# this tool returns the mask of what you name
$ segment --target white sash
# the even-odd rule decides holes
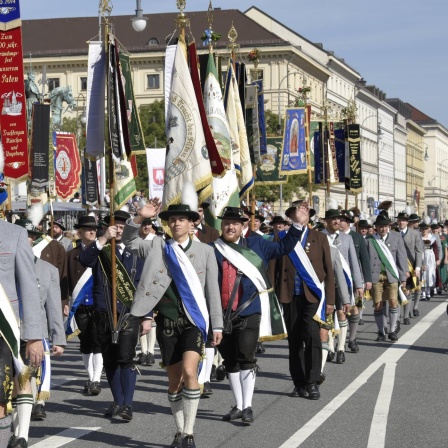
[[[42,251],[45,249],[52,240],[49,236],[44,236],[42,240],[37,245],[33,246],[32,251],[33,249],[33,253],[38,259],[39,257],[40,260]]]

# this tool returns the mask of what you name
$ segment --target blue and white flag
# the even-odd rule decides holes
[[[201,283],[194,267],[182,248],[173,239],[165,244],[165,259],[173,280],[181,297],[187,317],[191,323],[198,327],[203,336],[204,344],[207,339],[209,324],[209,314]]]
[[[78,307],[81,303],[85,300],[86,296],[92,296],[93,286],[93,282],[92,269],[88,267],[86,270],[78,281],[74,289],[72,296],[72,303],[70,308],[69,315],[66,322],[66,328],[65,332],[68,337],[77,331],[77,326],[75,320],[75,314]]]

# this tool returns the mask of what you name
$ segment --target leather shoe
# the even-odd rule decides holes
[[[181,447],[184,448],[196,448],[193,435],[185,435],[184,439],[183,439]]]
[[[294,387],[293,391],[288,395],[291,397],[298,397],[305,398],[307,395],[306,389],[303,387]]]
[[[253,412],[252,407],[246,407],[242,412],[242,422],[245,424],[250,425],[254,420]]]
[[[364,323],[363,319],[360,319],[358,325],[364,325]]]
[[[401,328],[401,324],[399,320],[397,320],[396,327],[394,331],[395,334],[398,334],[400,332]]]
[[[266,350],[265,349],[262,343],[263,342],[259,342],[257,343],[256,352],[258,354],[264,354]]]
[[[177,433],[176,433],[173,441],[170,446],[170,448],[181,448],[182,446],[182,434],[183,433],[179,432]]]
[[[379,332],[378,333],[377,337],[375,341],[378,342],[385,342],[386,338],[385,340],[385,335],[383,333]]]
[[[312,384],[307,384],[306,388],[308,393],[308,398],[311,400],[317,400],[320,398],[320,394],[318,386],[314,383],[310,383]]]
[[[113,417],[119,414],[121,407],[117,404],[115,403],[116,402],[112,403],[106,411],[104,415],[106,416],[104,417]]]
[[[205,396],[209,396],[213,394],[213,391],[211,387],[210,382],[205,382],[204,385],[202,395]]]
[[[319,378],[319,380],[315,383],[318,385],[320,385],[325,381],[326,377],[324,373],[322,372],[321,371]]]
[[[28,444],[26,440],[23,437],[19,438],[13,435],[10,440],[7,446],[9,448],[28,448]]]
[[[46,418],[46,414],[44,406],[40,404],[36,404],[33,408],[31,418],[34,421],[41,421],[45,419]]]
[[[414,312],[413,313],[414,317],[419,317],[419,311],[420,310],[416,309],[412,311]]]
[[[389,332],[388,338],[391,342],[395,342],[399,340],[398,339],[396,332],[391,332],[390,334]]]
[[[118,414],[122,419],[129,421],[131,421],[133,417],[132,409],[131,406],[125,405],[127,406],[123,406]]]
[[[147,353],[146,354],[146,364],[144,365],[150,366],[155,364],[155,358],[153,353],[149,352]]]
[[[146,353],[141,352],[138,356],[138,358],[137,363],[141,365],[145,365],[147,358],[147,357]]]
[[[356,353],[359,352],[359,348],[356,339],[352,340],[354,341],[349,341],[348,343],[348,347],[351,351],[352,352]]]
[[[91,382],[90,380],[88,381],[84,384],[84,393],[87,394],[90,392],[90,388]]]
[[[90,386],[90,393],[93,395],[99,395],[101,392],[101,386],[99,382],[92,382]]]
[[[343,351],[338,351],[336,355],[336,363],[339,364],[343,364],[345,361],[345,355]]]
[[[228,412],[230,413],[225,414],[222,418],[223,421],[230,421],[242,418],[242,411],[235,406]]]
[[[404,318],[403,324],[406,325],[410,325],[411,323],[409,318]]]
[[[334,352],[329,351],[327,355],[327,362],[332,362],[334,360],[335,354]]]
[[[221,365],[217,367],[216,372],[216,380],[218,381],[222,381],[225,379],[226,375],[226,370],[224,366],[225,365]]]

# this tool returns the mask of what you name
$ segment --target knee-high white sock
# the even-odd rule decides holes
[[[103,368],[103,358],[101,353],[94,353],[96,354],[92,354],[93,362],[93,370],[92,381],[95,382],[100,382],[101,380],[101,376]]]
[[[361,320],[363,317],[363,315],[364,307],[362,307],[361,309],[360,307],[359,314]]]
[[[12,417],[12,426],[13,432],[16,437],[18,436],[19,424],[19,418],[17,408],[17,399],[18,398],[14,397],[12,399],[12,410],[13,408]]]
[[[206,361],[204,382],[210,382],[210,378],[213,365],[214,356],[215,350],[214,348],[206,348],[206,357],[205,361]]]
[[[409,300],[407,304],[403,306],[403,315],[404,319],[409,318],[410,314],[411,301]]]
[[[23,438],[28,441],[28,436],[31,416],[33,404],[33,398],[31,394],[24,394],[22,395],[17,395],[17,405],[16,409],[18,414],[18,421],[19,421],[17,438]]]
[[[419,303],[421,296],[421,291],[416,291],[415,293],[414,291],[413,306],[413,310],[418,310]]]
[[[238,409],[243,410],[243,393],[240,378],[240,372],[235,372],[233,373],[228,373],[228,376],[229,384],[235,400],[236,406]]]
[[[184,429],[184,415],[182,399],[182,392],[170,393],[168,391],[168,398],[177,429],[177,433],[178,432],[182,433]]]
[[[328,348],[330,352],[334,353],[335,351],[334,340],[334,336],[332,331],[329,331],[329,335]]]
[[[184,417],[184,434],[189,435],[193,435],[194,431],[194,426],[196,418],[200,397],[200,389],[190,389],[184,388],[182,392],[182,396]]]
[[[206,359],[203,359],[202,362],[201,369],[199,373],[198,379],[198,383],[201,385],[204,385],[205,381],[206,371]]]
[[[324,372],[324,368],[327,360],[327,356],[329,351],[329,343],[327,342],[322,342],[322,359],[321,370],[322,374]]]
[[[146,354],[148,351],[148,347],[147,334],[140,336],[140,342],[141,352],[142,354]]]
[[[92,381],[93,379],[93,375],[94,371],[93,366],[93,353],[89,353],[91,354],[82,354],[82,358],[84,366],[89,376],[89,380]]]
[[[148,334],[148,351],[153,354],[154,354],[154,351],[156,339],[156,326],[154,323],[152,327],[151,326],[151,330]]]
[[[252,406],[252,400],[254,392],[256,376],[255,370],[253,369],[251,370],[244,370],[240,371],[240,379],[242,387],[243,403],[243,409],[245,409]]]
[[[348,319],[350,332],[349,341],[353,341],[356,337],[357,334],[360,317],[360,315],[358,314],[352,314]]]
[[[36,379],[33,375],[30,380],[31,388],[33,399],[34,402],[36,402],[36,399],[38,391],[36,380]]]
[[[387,321],[387,317],[389,314],[389,305],[387,301],[384,305],[383,303],[382,311],[383,315],[383,327],[386,328],[387,328],[388,324]]]
[[[2,447],[6,447],[11,436],[11,417],[12,416],[8,415],[0,419],[0,446]]]
[[[394,332],[395,331],[398,318],[398,308],[394,308],[390,307],[389,310],[390,329],[390,332]]]
[[[383,318],[384,320],[383,312],[382,310],[378,311],[375,310],[374,312],[374,316],[376,324],[377,324],[378,330],[381,334],[384,334],[384,325]]]
[[[338,346],[338,351],[346,352],[345,351],[345,346],[347,335],[348,321],[345,319],[339,321],[340,330]]]

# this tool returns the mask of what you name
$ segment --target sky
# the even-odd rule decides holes
[[[388,98],[398,98],[411,104],[448,128],[448,61],[447,57],[448,29],[446,22],[448,15],[448,0],[442,0],[346,0],[261,0],[213,0],[213,6],[225,9],[238,9],[244,12],[251,7],[255,6],[311,41],[323,43],[325,49],[333,51],[337,56],[342,58],[370,84],[374,84],[386,93]],[[20,0],[22,19],[32,19],[69,17],[90,16],[97,16],[99,0]],[[175,0],[142,0],[142,9],[146,14],[177,11]],[[113,8],[112,15],[134,15],[136,1],[132,0],[112,0]],[[187,0],[186,12],[208,9],[209,0]],[[167,25],[168,32],[171,24]]]

